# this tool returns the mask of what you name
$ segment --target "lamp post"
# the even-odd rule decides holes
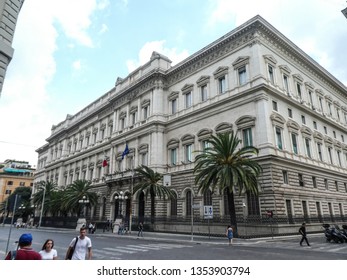
[[[8,206],[8,197],[6,200],[6,205],[5,206],[3,218],[2,225],[4,227],[6,215],[6,210],[8,214],[8,208],[7,210]]]
[[[39,222],[38,227],[42,227],[41,226],[42,219],[44,206],[45,202],[46,188],[47,187],[43,187],[43,196],[41,206],[41,208]]]
[[[115,200],[118,200],[119,202],[119,210],[118,212],[121,219],[122,217],[122,206],[123,206],[122,204],[123,200],[129,199],[128,198],[128,196],[124,195],[123,191],[120,191],[119,195],[116,194],[115,196]]]
[[[87,225],[85,217],[86,215],[86,204],[90,202],[89,201],[88,199],[84,194],[81,200],[77,201],[81,204],[82,204],[83,209],[83,213],[82,217],[79,217],[77,222],[76,231],[80,231],[79,230],[82,226],[86,226]]]

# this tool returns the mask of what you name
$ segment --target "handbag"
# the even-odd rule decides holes
[[[73,247],[71,247],[69,246],[66,256],[65,260],[66,259],[67,260],[71,260],[76,246],[78,239],[78,237],[76,237],[76,240]]]

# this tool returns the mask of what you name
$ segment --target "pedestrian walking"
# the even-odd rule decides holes
[[[15,250],[17,251],[9,251],[6,257],[5,260],[42,260],[41,255],[32,248],[32,241],[33,239],[31,234],[29,233],[25,233],[20,236],[18,243],[19,249]]]
[[[310,245],[307,238],[306,229],[306,223],[304,223],[306,222],[302,223],[302,225],[299,230],[299,232],[302,236],[302,238],[300,242],[300,246],[302,246],[303,241],[306,241],[307,245],[307,246],[311,246]]]
[[[65,259],[68,259],[69,251],[73,249],[73,252],[71,260],[85,260],[86,258],[91,261],[92,255],[92,243],[90,238],[86,236],[86,228],[81,226],[80,231],[80,236],[76,237],[70,242],[69,247],[67,251]]]
[[[42,250],[38,252],[41,256],[43,261],[44,260],[57,260],[58,258],[57,250],[52,248],[54,247],[54,241],[51,239],[47,239],[44,244],[43,243]]]
[[[141,221],[138,226],[138,236],[139,236],[143,237],[143,224]]]
[[[232,225],[228,225],[227,227],[226,234],[227,237],[229,242],[229,246],[233,245],[232,244],[233,236],[233,230],[231,226]]]
[[[89,234],[93,233],[93,229],[94,227],[91,221],[88,226],[88,232]]]

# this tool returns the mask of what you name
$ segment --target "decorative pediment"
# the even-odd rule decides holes
[[[284,125],[286,122],[285,118],[279,114],[274,112],[270,116],[271,122],[272,120],[273,125],[278,126],[284,127]]]
[[[311,129],[306,126],[303,126],[300,130],[301,133],[305,136],[310,136],[308,137],[312,136],[313,133]]]
[[[288,130],[295,131],[299,131],[300,129],[300,127],[298,123],[292,120],[288,120],[287,123]]]
[[[324,136],[320,133],[316,131],[313,133],[313,136],[316,141],[317,140],[323,141],[324,140]]]
[[[228,72],[229,67],[225,66],[221,66],[219,67],[218,67],[216,71],[213,72],[214,77],[217,78],[218,78],[227,74]]]
[[[151,105],[150,104],[150,100],[148,99],[146,99],[142,101],[141,106],[144,107]]]
[[[333,102],[333,100],[331,96],[330,95],[326,95],[325,98],[327,101]]]
[[[306,82],[304,83],[306,87],[312,90],[314,89],[314,85],[310,82]]]
[[[315,91],[317,95],[321,96],[322,98],[324,95],[324,91],[323,93],[322,89],[316,89]]]
[[[210,138],[213,132],[212,129],[204,129],[200,130],[197,134],[197,136],[199,140],[206,139]]]
[[[219,124],[218,124],[215,129],[216,133],[220,133],[231,132],[232,130],[232,124],[230,123],[224,122]]]
[[[293,74],[293,76],[292,74],[293,78],[300,82],[303,82],[304,81],[303,77],[299,74]]]
[[[340,101],[333,101],[333,103],[336,107],[340,108],[341,106],[342,105],[338,102]]]
[[[237,119],[235,123],[238,129],[242,129],[248,127],[255,126],[256,117],[248,115],[244,116],[241,116],[241,117]]]
[[[277,64],[277,60],[271,55],[263,55],[264,58],[267,63],[276,64]]]
[[[249,63],[249,58],[251,57],[247,56],[241,56],[237,58],[232,64],[234,68],[235,69],[236,69]]]
[[[88,166],[90,167],[88,168],[92,168],[96,165],[95,164],[94,162],[90,162]]]
[[[201,76],[196,82],[198,86],[201,86],[206,84],[209,83],[210,77],[211,76],[209,76],[203,75],[205,76]]]
[[[290,68],[286,65],[281,65],[278,67],[282,70],[280,71],[287,73],[289,75],[291,72]]]
[[[113,125],[113,120],[111,118],[108,122],[108,125],[111,126]]]
[[[119,115],[119,119],[122,119],[126,117],[126,115],[127,115],[125,111],[122,111]]]
[[[79,140],[83,140],[84,139],[84,135],[82,134],[80,135],[79,136]]]
[[[91,131],[87,131],[86,133],[86,137],[89,137],[91,133]]]
[[[106,123],[102,123],[100,127],[101,130],[104,130],[106,127]]]
[[[137,112],[138,110],[138,106],[132,106],[129,111],[131,114]]]
[[[334,142],[332,138],[328,136],[325,136],[324,138],[324,142],[329,145],[333,145]]]
[[[181,137],[182,144],[187,144],[194,143],[194,140],[195,136],[190,134],[187,134]]]
[[[193,84],[185,84],[182,88],[181,90],[183,94],[187,93],[192,91],[194,86]]]
[[[168,100],[171,101],[177,99],[179,95],[179,92],[178,91],[174,91],[170,93],[168,97]]]
[[[338,141],[335,140],[333,144],[334,144],[334,147],[341,150],[342,148],[342,144]]]
[[[149,152],[148,151],[148,149],[149,145],[147,144],[141,144],[138,149],[138,152],[141,154]]]
[[[174,148],[179,146],[179,139],[175,138],[171,139],[170,139],[167,145],[167,146],[169,149]]]

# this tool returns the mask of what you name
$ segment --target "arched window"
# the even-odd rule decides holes
[[[204,205],[208,206],[212,205],[212,194],[210,190],[209,189],[205,191],[204,194]]]
[[[190,216],[192,212],[192,195],[191,191],[187,191],[186,194],[186,216]]]
[[[143,220],[145,213],[145,205],[144,194],[142,191],[141,194],[139,196],[139,205],[138,212],[139,220],[142,221],[143,221]]]
[[[171,206],[170,213],[172,217],[176,217],[177,215],[177,198],[176,193],[172,199],[171,197]]]
[[[247,203],[248,215],[260,215],[259,199],[258,195],[256,195],[252,193],[248,192],[250,193],[247,193]]]

